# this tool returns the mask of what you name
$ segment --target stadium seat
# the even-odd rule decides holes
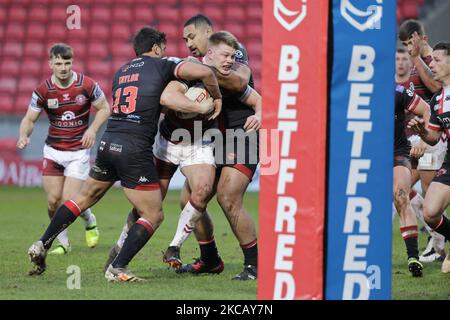
[[[92,23],[90,26],[89,31],[90,29],[90,35],[92,39],[96,41],[104,39],[108,39],[110,35],[110,30],[109,26],[108,26],[103,23]]]
[[[178,48],[175,41],[171,41],[170,43],[169,41],[166,50],[166,56],[178,56],[179,52]]]
[[[167,38],[167,44],[169,45],[178,39],[182,35],[182,31],[181,27],[173,23],[171,23],[163,22],[158,25],[158,29],[166,34]]]
[[[14,22],[12,22],[7,25],[5,35],[7,40],[20,41],[24,40],[25,34],[25,26],[22,24]]]
[[[12,107],[12,113],[22,116],[26,113],[27,110],[31,100],[31,92],[27,94],[22,94],[16,97],[16,98]]]
[[[7,16],[7,11],[6,6],[0,6],[0,21],[5,21]]]
[[[154,18],[154,12],[152,8],[148,6],[136,6],[134,10],[134,22],[137,23],[144,25],[151,25]]]
[[[259,39],[259,41],[262,37],[262,22],[252,22],[247,24],[247,38],[254,39]]]
[[[110,54],[109,50],[107,46],[107,43],[101,42],[91,42],[87,44],[89,59],[102,60],[103,60],[109,56]]]
[[[111,23],[111,12],[109,8],[104,6],[94,6],[91,12],[91,20],[92,22],[103,23]]]
[[[105,77],[109,77],[110,75],[110,63],[99,60],[89,60],[87,63],[87,69],[86,73],[92,77],[92,78]]]
[[[10,78],[8,77],[16,78],[20,73],[20,63],[17,58],[11,57],[3,57],[3,58],[0,65],[0,76],[3,77]]]
[[[82,27],[79,29],[73,29],[67,32],[67,38],[69,42],[74,40],[85,41],[89,38],[89,32],[88,28],[83,26],[83,24],[82,22]]]
[[[28,94],[30,98],[32,93],[35,89],[36,89],[40,82],[37,78],[26,75],[19,80],[18,84],[17,91],[19,95],[24,94],[24,95]]]
[[[216,6],[209,4],[208,5],[204,7],[203,13],[209,18],[210,18],[214,26],[215,30],[222,30],[217,28],[217,24],[222,23],[224,18],[224,14],[223,9],[221,6]]]
[[[15,93],[17,86],[17,81],[13,78],[3,78],[3,75],[1,79],[0,77],[0,95],[3,94],[11,94],[11,95]]]
[[[0,149],[3,156],[4,154],[5,153],[12,154],[16,154],[18,151],[17,146],[16,148],[17,137],[2,137],[4,138],[0,138]]]
[[[113,60],[117,59],[123,61],[123,63],[135,57],[135,53],[133,48],[131,44],[129,43],[118,41],[114,41],[111,45],[111,52],[113,56]]]
[[[44,45],[40,42],[31,41],[27,41],[26,43],[25,41],[24,52],[24,56],[25,60],[28,57],[32,57],[35,59],[39,59],[43,57],[45,55],[44,50]]]
[[[238,24],[231,22],[226,22],[224,26],[224,30],[226,30],[230,32],[236,37],[237,37],[239,41],[245,43],[245,37],[246,37],[244,25]]]
[[[260,59],[262,55],[262,43],[259,41],[254,41],[256,40],[250,41],[250,40],[245,43],[244,44],[251,61],[254,59]]]
[[[21,58],[23,54],[23,47],[22,43],[18,42],[6,42],[3,48],[3,53],[2,51],[3,57]]]
[[[87,49],[88,49],[85,42],[73,41],[67,41],[68,46],[69,45],[73,48],[74,54],[74,60],[85,60],[87,57]]]
[[[41,41],[45,38],[46,32],[46,27],[41,23],[29,23],[27,27],[27,41]]]
[[[38,57],[31,55],[29,55],[24,57],[24,59],[21,64],[21,74],[24,74],[35,77],[39,77],[41,74],[42,64],[45,63],[46,68],[47,66],[46,59],[42,59]]]
[[[130,31],[130,26],[129,24],[119,23],[114,23],[116,24],[112,25],[111,32],[111,38],[115,40],[118,40],[127,41],[131,39],[133,34],[131,30]]]
[[[67,6],[63,6],[59,4],[55,3],[51,8],[49,14],[49,18],[52,23],[62,23],[65,27],[65,23],[68,16],[66,10],[67,10]]]
[[[257,21],[261,24],[262,23],[262,19],[263,11],[261,6],[253,6],[247,5],[246,10],[247,17],[249,21]]]
[[[73,70],[76,72],[85,74],[86,72],[85,64],[83,59],[78,59],[76,55],[74,61],[73,66]]]
[[[24,22],[27,17],[27,12],[26,8],[22,6],[14,5],[9,8],[8,16],[8,20],[11,22],[25,23]]]
[[[133,16],[131,8],[127,6],[119,5],[121,6],[115,6],[112,11],[112,18],[114,23],[129,23],[133,21]]]
[[[405,1],[401,7],[401,12],[404,19],[417,18],[418,10],[417,3],[414,1]]]
[[[60,22],[58,23],[53,23],[48,27],[47,34],[46,38],[47,42],[51,42],[56,43],[61,42],[65,42],[67,35],[67,29],[64,22]]]
[[[241,23],[245,22],[246,18],[246,15],[245,10],[243,7],[231,6],[226,6],[225,9],[225,19],[228,21],[236,21],[237,23]]]
[[[0,102],[1,100],[0,107],[0,113],[2,113],[6,115],[9,115],[12,111],[13,106],[14,102],[14,97],[13,99],[12,95],[0,93]]]
[[[202,10],[200,10],[199,6],[191,5],[186,5],[185,7],[184,5],[180,11],[181,18],[184,24],[185,21],[191,17],[197,14],[202,12]]]
[[[176,8],[165,5],[158,5],[155,10],[156,16],[160,23],[163,22],[175,22],[179,21],[179,10]]]
[[[48,19],[48,13],[47,8],[39,6],[33,6],[30,10],[28,17],[29,19],[27,20],[34,22],[36,22],[47,23]]]

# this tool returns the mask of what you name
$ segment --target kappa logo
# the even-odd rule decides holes
[[[144,176],[140,176],[140,177],[138,181],[138,182],[142,183],[146,183],[150,181]]]
[[[360,31],[363,32],[370,29],[381,29],[381,19],[383,15],[383,8],[382,6],[383,0],[376,0],[377,5],[375,4],[368,6],[366,10],[364,11],[357,8],[350,2],[353,0],[341,0],[341,4],[340,9],[341,15],[354,27]]]
[[[281,0],[274,0],[274,16],[276,19],[286,30],[291,31],[294,29],[303,21],[307,14],[307,0],[296,0],[296,6],[300,10],[292,11],[285,7]],[[284,17],[289,17],[290,22]]]

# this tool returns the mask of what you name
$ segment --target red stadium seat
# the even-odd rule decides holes
[[[401,11],[403,18],[407,19],[412,18],[417,18],[418,13],[418,9],[417,5],[418,4],[413,1],[406,1],[401,7]]]
[[[30,94],[22,94],[16,97],[12,109],[12,113],[13,113],[17,115],[24,115],[28,109],[31,99],[32,92],[28,93]]]
[[[3,48],[3,57],[10,57],[17,58],[21,58],[23,54],[23,47],[22,43],[18,42],[6,42]]]
[[[246,35],[244,25],[231,22],[227,22],[224,27],[224,29],[230,32],[241,42],[245,43],[245,37]]]
[[[74,40],[85,41],[88,39],[89,35],[89,31],[87,27],[83,26],[83,22],[80,29],[73,29],[69,31],[67,31],[67,38],[69,42]]]
[[[227,21],[236,21],[240,23],[244,22],[246,19],[246,15],[245,10],[243,7],[233,6],[226,6],[225,9],[225,17]]]
[[[154,17],[154,12],[152,8],[148,6],[136,6],[134,10],[134,19],[135,23],[138,23],[144,25],[151,25],[153,21]]]
[[[111,51],[113,56],[113,60],[117,59],[123,61],[123,63],[135,57],[136,56],[132,45],[129,43],[118,41],[116,41],[111,44]]]
[[[110,63],[98,60],[89,60],[87,63],[87,71],[86,73],[93,78],[104,77],[109,77],[110,75]]]
[[[25,35],[25,25],[13,22],[7,25],[6,29],[6,33],[5,35],[7,40],[20,41],[24,39]]]
[[[76,55],[74,60],[73,67],[73,71],[84,74],[86,70],[85,64],[83,60],[81,59],[77,59],[77,57]]]
[[[261,24],[262,22],[262,14],[263,16],[262,6],[253,6],[247,5],[246,11],[248,20],[251,21],[259,21]]]
[[[185,21],[191,17],[199,13],[201,13],[202,10],[200,10],[199,6],[191,5],[185,5],[187,6],[183,6],[180,10],[180,19],[182,19],[183,25]]]
[[[107,23],[111,23],[111,12],[109,8],[104,6],[96,6],[92,9],[91,10],[91,21],[99,23],[100,22]]]
[[[86,59],[87,51],[87,47],[85,42],[71,41],[66,42],[73,48],[74,54],[74,59],[75,61],[80,60],[84,60]]]
[[[261,39],[262,37],[262,23],[254,22],[247,24],[247,36],[248,38],[257,39]]]
[[[168,45],[169,45],[174,41],[180,37],[182,36],[182,31],[181,27],[173,23],[172,23],[163,22],[158,25],[158,29],[166,34],[167,38]]]
[[[41,41],[45,38],[46,32],[46,28],[43,24],[39,23],[29,23],[27,27],[27,40],[30,41]]]
[[[262,55],[262,43],[259,41],[248,41],[244,44],[246,48],[246,49],[251,61],[254,59],[260,59]]]
[[[25,44],[24,51],[24,58],[31,57],[35,58],[33,59],[38,59],[42,58],[45,54],[44,49],[44,45],[40,42],[31,41],[27,41]]]
[[[115,6],[113,9],[112,14],[112,18],[114,23],[129,23],[133,21],[133,16],[132,12],[131,7],[121,5],[119,6]]]
[[[6,114],[10,114],[13,108],[14,103],[14,99],[12,95],[0,93],[0,113]]]
[[[108,26],[103,23],[95,23],[91,24],[89,29],[91,38],[97,41],[101,39],[108,39],[110,35],[110,30],[109,26]]]
[[[127,41],[131,39],[133,35],[132,31],[130,29],[130,25],[128,24],[120,23],[116,23],[112,26],[111,31],[111,38],[115,40],[120,40]]]
[[[165,54],[167,55],[165,56],[179,56],[179,51],[175,41],[174,43],[172,40],[172,42],[168,42],[168,43]]]
[[[26,8],[22,6],[14,5],[9,8],[8,19],[11,22],[18,22],[22,23],[26,20],[27,16],[27,12]]]
[[[2,42],[4,41],[2,41],[5,33],[5,29],[3,25],[0,25],[0,41]]]
[[[64,22],[59,22],[61,23],[53,23],[48,27],[46,41],[56,43],[60,42],[64,42],[67,36],[67,29]]]
[[[204,7],[203,13],[210,19],[214,26],[215,30],[222,30],[217,28],[217,24],[222,22],[224,19],[224,15],[223,8],[219,6],[216,6],[209,4],[208,5]]]
[[[35,89],[36,89],[40,82],[38,79],[39,78],[25,76],[19,80],[17,90],[19,93],[19,95],[24,94],[24,95],[28,94],[30,98],[32,93]]]
[[[17,138],[15,137],[4,137],[0,139],[0,149],[2,153],[15,154],[19,151],[18,150],[16,146]]]
[[[30,55],[26,57],[25,58],[21,64],[21,74],[24,75],[28,75],[34,77],[39,77],[41,74],[42,64],[45,63],[46,68],[47,66],[46,59],[40,59],[32,55]]]
[[[6,6],[0,6],[0,21],[5,21],[7,16],[7,11]]]
[[[99,42],[92,42],[87,44],[89,59],[102,60],[106,58],[110,53],[108,49],[107,43]]]
[[[0,78],[0,95],[5,94],[11,94],[11,95],[15,93],[17,86],[17,81],[13,78],[2,78],[4,77]]]
[[[20,63],[17,58],[11,57],[4,58],[6,57],[4,57],[0,65],[0,76],[3,77],[7,78],[11,77],[12,78],[16,78],[20,73]]]
[[[156,15],[157,19],[161,22],[171,22],[173,23],[179,21],[179,10],[176,8],[171,7],[166,5],[158,5],[155,10]]]
[[[64,26],[67,19],[68,15],[66,11],[67,10],[67,6],[63,6],[59,4],[55,4],[55,5],[51,7],[49,14],[49,18],[52,23],[64,23]]]

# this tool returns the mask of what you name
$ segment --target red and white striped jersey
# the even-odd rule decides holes
[[[50,124],[46,141],[46,144],[56,149],[66,151],[73,151],[82,149],[81,143],[81,139],[89,124],[89,115],[91,105],[95,105],[104,97],[104,93],[97,83],[92,79],[84,75],[73,72],[73,82],[68,88],[61,88],[53,81],[53,77],[46,79],[33,93],[29,108],[40,113],[43,109],[47,113]]]

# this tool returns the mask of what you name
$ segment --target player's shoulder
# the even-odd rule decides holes
[[[55,90],[55,88],[53,84],[52,83],[51,76],[38,83],[40,84],[35,88],[34,92],[38,94],[40,97],[44,97],[46,96],[48,92]]]

